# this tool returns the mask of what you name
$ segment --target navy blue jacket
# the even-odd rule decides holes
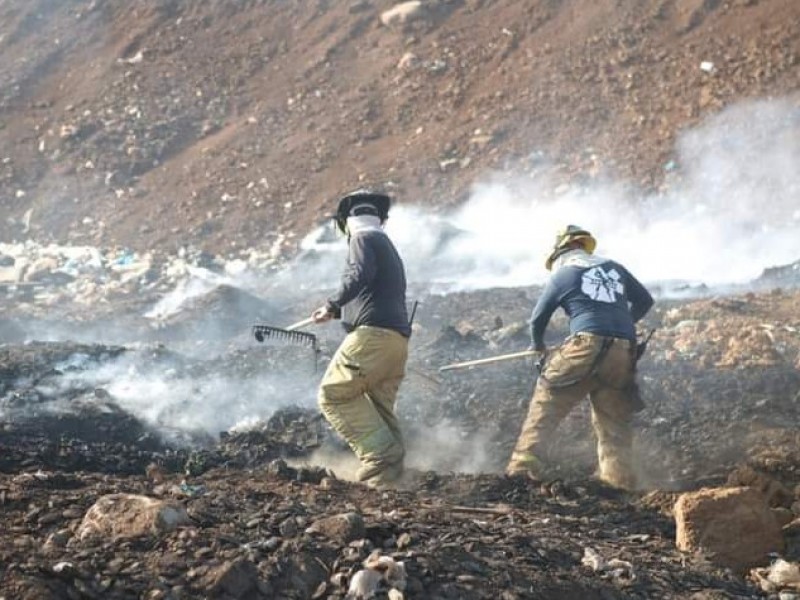
[[[644,286],[620,264],[614,261],[593,258],[588,266],[565,265],[560,268],[551,276],[535,306],[531,319],[532,345],[538,350],[544,350],[544,331],[553,313],[558,307],[562,307],[569,318],[570,333],[587,332],[599,335],[632,340],[636,339],[635,323],[644,316],[653,304],[653,298]]]
[[[345,329],[349,332],[359,326],[365,325],[392,329],[409,338],[411,332],[406,307],[406,281],[404,265],[394,245],[385,233],[379,230],[369,230],[353,234],[349,241],[349,253],[340,288],[328,301],[328,307],[336,316],[340,316]]]

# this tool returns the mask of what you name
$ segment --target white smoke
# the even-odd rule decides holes
[[[209,369],[203,374],[188,374],[167,366],[144,368],[140,365],[141,356],[124,356],[116,360],[104,363],[97,367],[68,373],[61,378],[58,385],[65,389],[101,388],[107,391],[118,406],[169,436],[170,432],[199,432],[215,437],[221,432],[250,426],[269,419],[280,408],[290,406],[312,408],[315,404],[317,380],[309,357],[307,377],[301,376],[301,364],[290,373],[281,374],[267,369],[262,373],[234,376]]]
[[[598,239],[597,253],[620,261],[645,282],[676,281],[714,285],[749,282],[766,268],[790,263],[800,258],[800,127],[800,107],[787,100],[769,100],[736,105],[709,119],[705,124],[680,136],[674,161],[667,165],[669,186],[663,193],[646,195],[614,182],[601,181],[588,186],[555,186],[552,181],[499,173],[474,186],[469,201],[452,212],[440,214],[419,207],[398,205],[392,211],[386,227],[405,259],[410,283],[427,284],[433,291],[539,284],[548,276],[543,265],[557,231],[572,222],[590,230]],[[340,266],[327,263],[313,272],[323,286],[333,286]],[[305,248],[330,249],[337,262],[343,259],[343,242],[331,245],[313,243],[321,234],[315,231],[305,242]]]
[[[498,172],[474,186],[469,201],[456,210],[441,212],[400,204],[394,207],[386,228],[403,255],[411,285],[430,292],[539,284],[548,276],[543,264],[557,230],[570,222],[592,230],[599,242],[596,253],[619,260],[645,282],[676,280],[714,285],[750,281],[768,267],[791,263],[800,256],[800,108],[788,101],[761,101],[730,108],[680,137],[666,190],[657,195],[643,195],[622,184],[602,180],[590,186],[559,187],[547,179]],[[265,419],[285,404],[313,407],[318,376],[300,377],[294,374],[249,377],[243,380],[218,373],[190,377],[165,370],[144,373],[124,361],[81,374],[87,385],[106,388],[121,407],[166,430],[202,430],[211,434],[257,419]],[[266,286],[286,297],[311,296],[337,286],[347,248],[343,239],[320,242],[321,230],[305,238],[302,255],[281,272],[270,275]],[[427,434],[437,452],[411,452],[410,463],[420,468],[453,468],[471,471],[485,469],[489,464],[481,431],[465,440],[456,429],[437,427]],[[166,318],[184,310],[186,299],[207,293],[223,283],[259,292],[253,272],[222,277],[196,270],[194,275],[148,313],[151,318]]]

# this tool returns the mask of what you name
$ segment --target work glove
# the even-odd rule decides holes
[[[541,373],[545,365],[548,352],[547,348],[537,348],[531,345],[526,350],[537,353],[532,356],[533,365],[537,373]]]
[[[312,313],[311,317],[315,323],[321,323],[326,322],[335,317],[334,313],[327,304],[317,309]]]

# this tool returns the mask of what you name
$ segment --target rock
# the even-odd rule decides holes
[[[76,535],[81,540],[97,536],[120,539],[171,532],[182,525],[190,524],[190,519],[186,511],[182,506],[144,496],[128,494],[112,494],[100,498],[86,513]]]
[[[27,282],[34,282],[46,280],[48,277],[52,276],[53,272],[60,266],[58,260],[53,257],[46,256],[38,259],[28,265],[24,272],[23,279]]]
[[[406,52],[401,58],[398,63],[397,68],[400,70],[409,70],[414,68],[420,64],[418,56],[412,52]]]
[[[71,530],[63,529],[50,534],[45,542],[44,546],[46,550],[54,550],[66,547],[68,542],[72,536]]]
[[[400,3],[380,14],[380,18],[381,22],[384,26],[391,27],[405,24],[412,20],[420,18],[423,13],[423,6],[421,1],[417,0]]]
[[[783,551],[783,542],[780,527],[761,494],[753,488],[745,487],[730,488],[709,488],[680,495],[674,507],[676,526],[676,544],[679,549],[688,552],[702,551],[712,562],[742,572],[749,568],[764,564],[768,559],[768,553]]]
[[[279,531],[282,537],[286,538],[290,538],[296,536],[299,530],[299,528],[296,519],[293,517],[289,517],[279,524]]]
[[[210,571],[202,580],[203,587],[205,587],[210,598],[242,598],[249,597],[250,593],[260,588],[258,571],[253,563],[245,559],[240,558],[233,561],[229,561]]]
[[[792,491],[781,483],[763,473],[757,471],[751,467],[747,466],[738,468],[730,474],[727,481],[727,485],[734,487],[751,487],[757,490],[762,494],[769,505],[773,507],[787,507],[791,506],[793,497]]]
[[[363,518],[357,513],[349,512],[321,519],[312,524],[306,531],[308,533],[318,533],[332,540],[345,544],[351,541],[362,538],[365,534],[365,526]]]
[[[779,525],[779,526],[783,527],[791,523],[795,518],[794,514],[791,510],[784,507],[777,507],[772,509],[772,513]]]

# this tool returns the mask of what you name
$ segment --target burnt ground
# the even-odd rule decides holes
[[[156,324],[141,315],[177,282],[153,268],[125,285],[103,287],[106,276],[42,299],[0,298],[0,598],[339,598],[373,548],[406,563],[409,598],[763,598],[747,579],[675,550],[671,508],[675,492],[724,483],[746,466],[784,485],[783,509],[797,504],[799,301],[795,268],[767,271],[754,292],[695,290],[702,300],[661,300],[648,325],[659,328],[639,369],[648,406],[637,418],[642,493],[621,494],[592,480],[594,453],[586,408],[565,421],[553,458],[552,479],[532,481],[501,476],[533,387],[533,368],[524,361],[438,375],[442,364],[525,348],[527,316],[537,289],[503,289],[421,298],[409,372],[399,403],[413,469],[405,490],[375,492],[349,481],[353,463],[314,410],[314,387],[340,335],[334,328],[320,329],[321,352],[257,345],[246,332],[255,315],[268,322],[289,323],[309,313],[308,299],[220,287]],[[0,0],[0,236],[3,240],[86,244],[107,249],[116,262],[123,245],[167,264],[187,246],[193,256],[247,257],[252,249],[285,259],[326,213],[339,192],[366,183],[385,183],[400,202],[442,210],[462,203],[475,183],[496,172],[582,188],[612,180],[662,201],[709,148],[680,156],[680,134],[733,105],[775,98],[783,119],[778,132],[791,148],[797,126],[799,4],[794,0],[529,0],[429,0],[406,25],[385,27],[379,17],[392,0],[293,2],[192,0]],[[75,535],[83,514],[100,496],[117,490],[179,500],[190,513],[192,524],[167,535],[129,540],[82,541]],[[356,512],[362,523],[341,540],[305,531],[323,517]],[[775,174],[754,169],[765,216],[790,217],[765,201],[774,197]],[[594,571],[580,562],[587,549],[631,563],[631,569]],[[788,540],[787,559],[798,559],[797,540]],[[266,420],[231,430],[254,413]],[[564,321],[553,323],[552,341],[564,335]]]
[[[112,345],[45,343],[3,346],[0,355],[2,426],[0,430],[0,507],[9,535],[0,537],[0,593],[9,598],[341,598],[362,561],[375,549],[404,563],[408,576],[406,598],[752,598],[767,597],[742,576],[714,566],[701,555],[685,555],[675,550],[671,505],[677,492],[726,483],[749,468],[780,483],[789,495],[778,500],[789,508],[800,480],[800,435],[797,428],[800,387],[800,294],[789,290],[660,302],[646,324],[658,329],[639,368],[647,407],[637,418],[637,444],[643,490],[627,495],[593,480],[594,453],[587,410],[576,411],[562,426],[551,473],[542,481],[500,475],[517,433],[533,383],[532,366],[522,361],[440,374],[437,367],[451,362],[518,350],[527,344],[526,320],[536,289],[498,289],[423,298],[416,322],[409,373],[401,393],[400,412],[408,437],[410,474],[402,489],[376,492],[349,480],[348,454],[314,409],[314,388],[322,372],[313,370],[313,353],[307,348],[259,345],[244,335],[229,337],[227,349],[210,359],[188,354],[186,342]],[[221,433],[172,427],[171,413],[135,412],[128,396],[115,398],[119,378],[133,370],[142,383],[154,373],[197,379],[196,398],[181,406],[184,412],[200,411],[213,393],[201,384],[217,372],[256,388],[261,402],[276,407],[262,423]],[[101,495],[126,491],[179,500],[190,513],[192,524],[169,534],[128,540],[82,541],[74,534],[85,512]],[[312,527],[323,517],[355,512],[362,522],[345,538],[321,534]],[[587,548],[603,557],[631,562],[632,569],[594,571],[581,563]],[[341,335],[332,328],[320,332],[321,351],[316,360],[321,368]],[[565,320],[557,318],[550,333],[554,342],[564,333]],[[785,558],[798,560],[800,547],[789,538]],[[87,377],[123,360],[124,369]],[[280,372],[280,386],[263,379],[264,373]]]

